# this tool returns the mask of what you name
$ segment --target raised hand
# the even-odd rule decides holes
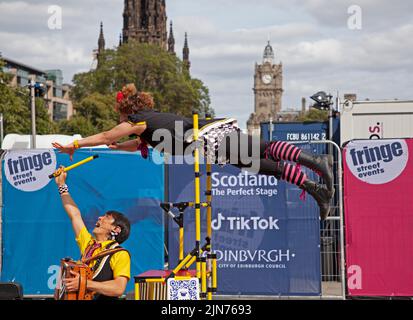
[[[67,174],[68,173],[64,171],[64,166],[60,166],[55,172],[56,178],[55,176],[55,181],[58,186],[60,186],[66,183]]]
[[[73,155],[76,149],[74,145],[73,144],[69,144],[65,146],[63,146],[60,144],[56,142],[53,142],[52,145],[54,148],[58,149],[60,153],[64,153],[69,154],[71,162],[73,159]]]

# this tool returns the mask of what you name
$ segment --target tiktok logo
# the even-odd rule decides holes
[[[230,230],[279,230],[278,223],[279,219],[275,219],[272,217],[265,218],[254,216],[256,217],[225,217],[222,213],[218,213],[217,219],[212,220],[211,225],[213,230],[220,230],[224,222],[228,222]]]

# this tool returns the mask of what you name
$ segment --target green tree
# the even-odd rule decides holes
[[[13,88],[8,85],[11,78],[10,75],[3,71],[4,62],[0,60],[0,113],[3,113],[3,118],[4,134],[6,135],[10,133],[25,134],[31,134],[31,115],[29,90],[25,88]],[[50,134],[56,132],[56,126],[50,119],[43,99],[36,99],[36,130],[37,134]]]
[[[106,50],[103,55],[98,69],[90,72],[74,75],[74,87],[72,94],[75,104],[76,111],[86,108],[86,97],[97,93],[106,97],[110,95],[111,99],[106,107],[112,110],[115,93],[128,83],[135,83],[138,90],[151,92],[154,97],[156,108],[161,111],[190,116],[194,110],[203,113],[214,113],[210,106],[209,91],[200,80],[191,78],[185,70],[182,61],[175,56],[168,53],[157,45],[143,44],[131,41],[116,50]],[[106,120],[112,120],[110,115],[98,114]]]
[[[51,134],[55,134],[58,129],[58,125],[50,119],[50,116],[47,109],[45,101],[43,98],[36,98],[36,133],[40,135]],[[30,99],[27,97],[25,100],[25,105],[29,106],[30,104]],[[29,109],[29,113],[31,116],[31,112]],[[29,132],[31,132],[31,125],[30,128]],[[31,119],[30,122],[31,124]]]
[[[97,131],[92,122],[86,118],[79,116],[76,115],[69,120],[63,120],[59,122],[59,132],[62,134],[72,135],[75,134],[80,134],[83,136],[89,136],[95,134]]]
[[[322,121],[320,122],[328,121],[328,111],[320,110],[312,108],[308,111],[307,111],[303,114],[301,113],[297,120],[298,121],[303,122]]]
[[[72,135],[75,134],[80,134],[83,136],[88,136],[103,131],[108,130],[113,127],[118,123],[118,114],[116,114],[113,108],[113,104],[114,99],[112,94],[107,94],[105,95],[95,92],[82,98],[79,103],[76,104],[76,113],[70,120],[66,120],[59,122],[59,133]]]

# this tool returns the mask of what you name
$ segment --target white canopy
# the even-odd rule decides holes
[[[69,144],[75,140],[82,139],[82,135],[76,134],[72,136],[68,135],[36,135],[36,149],[48,149],[52,148],[52,142],[57,142],[63,145]],[[31,149],[31,135],[8,134],[5,137],[2,144],[1,149],[5,150],[16,149]],[[93,147],[96,148],[108,148],[104,145]]]

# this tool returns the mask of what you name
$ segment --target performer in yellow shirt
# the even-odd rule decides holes
[[[69,189],[66,183],[67,173],[63,171],[63,166],[59,169],[61,174],[54,179],[57,184],[64,208],[71,220],[77,243],[83,258],[87,259],[95,256],[104,250],[117,248],[129,237],[130,229],[130,222],[124,215],[116,211],[108,211],[103,216],[99,217],[93,230],[93,237],[88,231],[83,220],[79,209],[73,200],[69,193]],[[95,292],[95,299],[116,299],[122,295],[130,278],[130,257],[128,251],[124,250],[107,256],[93,260],[89,266],[94,271],[93,280],[88,280],[87,285],[87,289]],[[79,275],[73,272],[74,278],[62,279],[65,283],[67,291],[72,292],[78,291],[79,283]]]

